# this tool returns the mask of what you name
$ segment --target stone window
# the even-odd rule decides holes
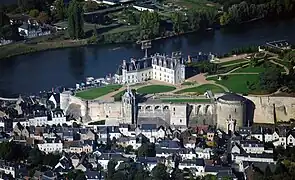
[[[180,123],[182,123],[182,119],[180,119]]]

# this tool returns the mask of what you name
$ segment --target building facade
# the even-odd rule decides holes
[[[141,59],[133,59],[129,62],[123,59],[123,64],[119,67],[119,71],[116,75],[118,82],[122,84],[134,84],[146,81],[152,79],[172,84],[176,84],[181,83],[185,80],[185,68],[184,61],[182,57],[180,52],[174,52],[170,57],[164,54],[160,54],[158,53],[149,57]]]

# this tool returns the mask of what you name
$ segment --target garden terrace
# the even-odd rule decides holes
[[[190,88],[183,89],[176,92],[175,93],[175,94],[192,93],[204,94],[205,92],[209,90],[213,92],[214,93],[220,93],[225,92],[224,89],[216,85],[212,84],[204,84],[202,85]]]
[[[137,88],[137,93],[144,94],[153,94],[160,93],[169,92],[175,90],[176,88],[172,86],[158,85],[150,85],[148,86],[142,87],[138,89]]]
[[[259,85],[259,74],[244,74],[232,75],[230,74],[228,75],[221,78],[223,79],[219,80],[218,81],[218,77],[211,77],[206,79],[209,80],[213,80],[217,83],[222,85],[228,88],[231,92],[244,94],[255,93],[253,94],[261,92]]]
[[[90,100],[95,99],[99,97],[103,96],[111,92],[112,92],[116,91],[122,87],[121,85],[107,85],[107,86],[95,88],[93,88],[81,91],[76,93],[76,96],[81,98],[83,99]]]

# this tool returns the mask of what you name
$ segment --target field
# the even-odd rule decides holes
[[[211,102],[211,99],[186,99],[180,98],[176,98],[174,99],[163,99],[160,101],[167,103],[167,102],[170,103],[206,103]]]
[[[184,82],[180,85],[196,85],[198,83],[196,82]]]
[[[76,93],[76,96],[81,98],[84,99],[91,100],[107,94],[114,91],[119,90],[117,89],[121,88],[121,85],[107,85],[107,86],[95,88],[92,88],[88,90],[83,91]]]
[[[249,60],[243,59],[237,59],[237,60],[222,62],[216,64],[218,64],[222,66],[230,66],[232,64],[237,64],[249,62]]]
[[[219,81],[218,78],[218,77],[207,78],[207,80],[213,80],[217,83],[225,86],[232,92],[246,94],[256,92],[258,92],[260,88],[259,87],[259,74],[243,74],[239,75],[228,75],[226,79],[225,77],[224,79]]]
[[[176,88],[172,86],[158,85],[151,85],[147,86],[137,89],[137,93],[144,94],[153,94],[158,93],[169,92],[175,90]]]
[[[205,84],[203,85],[202,85],[195,87],[184,89],[181,90],[174,93],[179,94],[193,92],[201,94],[204,94],[207,90],[211,90],[214,93],[220,93],[225,91],[220,87],[212,84]]]
[[[169,0],[171,1],[165,1],[167,2],[171,2],[178,6],[188,9],[192,8],[195,9],[201,10],[211,8],[218,8],[217,5],[212,3],[212,2],[205,0],[179,0],[173,1]]]
[[[284,70],[281,66],[275,67],[278,66],[270,62],[263,62],[257,66],[254,67],[250,66],[238,69],[239,70],[234,71],[234,73],[258,73],[265,72],[265,70],[271,68],[276,68],[274,67],[281,69],[282,72],[284,72]]]

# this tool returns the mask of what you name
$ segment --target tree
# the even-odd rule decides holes
[[[272,172],[268,164],[267,166],[264,173],[264,177],[266,178],[271,177],[273,173]]]
[[[171,179],[174,180],[184,180],[184,176],[183,171],[177,168],[175,169],[174,170],[171,174]]]
[[[160,163],[156,165],[152,170],[151,174],[153,179],[156,180],[167,180],[171,179],[169,177],[169,173],[167,173],[167,167],[163,164]]]
[[[156,154],[155,149],[155,144],[151,143],[144,143],[138,148],[137,155],[140,157],[155,157]]]
[[[33,10],[30,10],[29,14],[31,17],[35,17],[36,18],[39,14],[39,10],[35,9],[31,9]]]
[[[107,173],[107,180],[111,180],[113,177],[116,171],[115,172],[115,168],[117,164],[117,162],[112,159],[108,162],[107,168],[108,172]]]
[[[0,28],[1,28],[6,25],[9,25],[10,24],[9,19],[9,17],[2,11],[0,11]]]
[[[266,71],[260,74],[260,85],[261,89],[269,92],[273,92],[277,90],[280,86],[280,83],[282,79],[281,77],[281,73],[279,69],[273,68],[267,68]]]
[[[45,12],[40,12],[40,13],[37,18],[39,22],[44,23],[48,23],[50,19],[47,13]]]
[[[175,33],[179,33],[183,31],[184,29],[184,25],[183,21],[184,21],[183,15],[179,12],[176,12],[172,14],[173,30]]]
[[[160,31],[160,19],[158,14],[154,12],[143,11],[145,12],[141,13],[140,20],[141,34],[141,38],[144,39],[148,39],[153,38],[159,35]]]
[[[83,9],[81,3],[76,0],[72,0],[70,3],[68,10],[68,31],[71,38],[75,39],[79,39],[83,37],[84,36],[84,32],[83,27],[84,29],[83,13]]]
[[[65,19],[66,15],[66,8],[64,2],[64,0],[58,0],[55,2],[56,14],[57,19],[61,20]]]
[[[188,20],[189,28],[192,30],[198,30],[200,27],[200,15],[197,11],[193,10],[190,10],[188,13]]]

